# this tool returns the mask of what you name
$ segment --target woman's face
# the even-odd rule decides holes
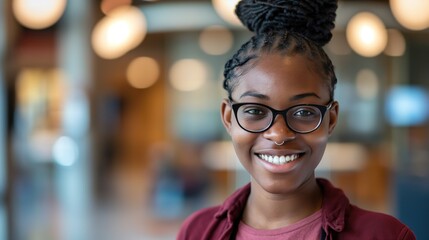
[[[335,101],[332,108],[326,112],[323,121],[318,129],[310,133],[304,134],[295,133],[288,128],[282,115],[277,115],[271,128],[261,133],[251,133],[242,129],[238,124],[228,100],[224,100],[222,104],[222,120],[232,140],[237,155],[241,163],[250,174],[254,182],[258,184],[266,191],[273,193],[290,193],[314,178],[314,171],[321,159],[327,143],[328,138],[337,123],[338,105]],[[312,62],[300,55],[291,56],[267,55],[258,60],[256,64],[239,79],[239,83],[235,88],[232,94],[232,100],[239,103],[243,102],[262,103],[275,109],[282,110],[300,104],[309,104],[328,105],[330,97],[327,85],[321,74],[317,72]],[[283,156],[287,159],[296,158],[295,160],[282,164],[274,164],[269,162],[268,157]],[[279,146],[274,143],[286,142]]]

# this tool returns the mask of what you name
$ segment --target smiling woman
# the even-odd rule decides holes
[[[221,102],[221,115],[224,126],[230,136],[239,161],[251,176],[250,183],[233,193],[222,205],[201,210],[193,214],[183,224],[177,239],[354,239],[416,239],[410,229],[393,217],[379,213],[367,211],[350,204],[343,192],[324,179],[315,177],[315,170],[322,158],[329,138],[336,126],[339,112],[339,104],[334,97],[334,91],[337,81],[332,62],[323,49],[332,37],[331,31],[334,27],[337,5],[337,0],[312,1],[280,0],[265,1],[243,0],[238,3],[235,12],[243,24],[255,34],[250,40],[243,44],[236,54],[225,64],[224,79],[223,85],[229,97]]]

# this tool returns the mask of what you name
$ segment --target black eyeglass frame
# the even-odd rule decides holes
[[[258,103],[246,102],[239,103],[235,102],[229,97],[229,102],[234,113],[237,122],[240,127],[244,130],[251,133],[260,133],[266,131],[271,128],[275,121],[277,115],[282,115],[286,123],[287,127],[291,130],[296,133],[303,134],[307,134],[316,131],[320,126],[323,121],[326,112],[332,108],[334,102],[332,99],[327,105],[309,104],[301,104],[295,105],[283,110],[278,110],[266,105]],[[265,107],[271,111],[273,115],[272,119],[269,125],[265,128],[258,131],[254,131],[244,128],[241,124],[238,119],[238,109],[242,106],[248,104],[256,105],[260,106]],[[315,128],[309,131],[298,131],[291,127],[288,122],[287,117],[287,112],[293,108],[300,107],[304,107],[308,106],[315,107],[321,112],[321,117],[319,122]]]

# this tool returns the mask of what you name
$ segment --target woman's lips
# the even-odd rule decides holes
[[[299,158],[299,154],[278,155],[263,154],[257,154],[258,157],[263,160],[270,163],[277,165],[281,165],[289,163]]]

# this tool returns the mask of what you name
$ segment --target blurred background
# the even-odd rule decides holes
[[[197,209],[222,202],[232,191],[248,182],[249,177],[239,164],[220,121],[219,110],[220,102],[226,95],[221,88],[223,65],[250,35],[237,21],[231,12],[237,1],[229,0],[151,0],[1,0],[0,8],[0,240],[174,239],[183,219]],[[328,178],[347,193],[353,203],[365,208],[392,214],[411,227],[419,239],[429,239],[429,230],[425,219],[429,213],[429,17],[429,0],[392,0],[364,1],[340,0],[334,36],[326,48],[334,63],[339,81],[335,96],[340,103],[340,122],[317,171],[318,176]]]

